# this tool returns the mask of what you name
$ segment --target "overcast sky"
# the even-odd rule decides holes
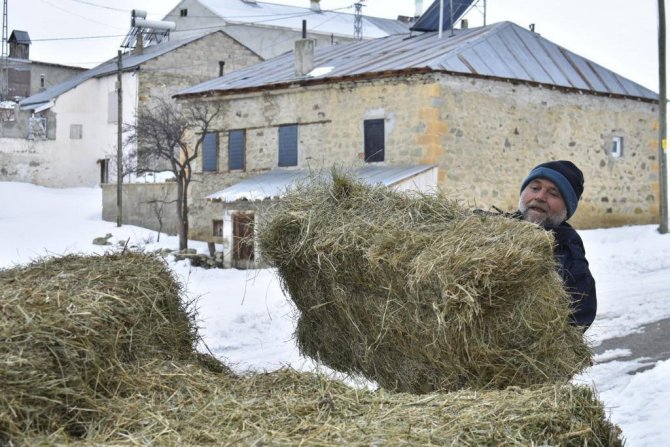
[[[649,88],[658,91],[657,14],[657,0],[501,0],[487,0],[487,24],[508,20],[525,27],[534,22],[535,31],[554,42]],[[159,20],[179,2],[175,0],[8,0],[8,33],[15,29],[28,31],[32,40],[31,59],[40,61],[91,67],[114,56],[130,27],[130,10],[135,9],[147,10],[149,20]],[[415,0],[365,0],[363,11],[366,15],[394,18],[400,15],[413,16],[415,9]],[[321,9],[337,9],[354,13],[354,0],[321,0]],[[482,25],[484,0],[479,0],[479,7],[472,10],[468,16],[471,27]],[[270,2],[309,7],[309,0],[274,0]],[[427,9],[432,0],[423,0],[423,10]],[[447,7],[449,0],[443,0]]]

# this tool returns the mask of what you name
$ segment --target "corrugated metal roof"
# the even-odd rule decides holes
[[[31,44],[31,40],[29,36],[28,32],[19,30],[13,30],[8,40],[10,42],[15,42],[13,41],[23,44]]]
[[[451,2],[447,0],[443,2],[443,7],[442,16],[443,14],[442,26],[443,32],[450,29],[453,24],[461,17],[462,17],[476,0],[451,0]],[[439,31],[440,19],[439,21],[440,11],[440,0],[435,0],[431,5],[421,16],[411,28],[413,31],[425,31],[430,32],[435,31]],[[449,10],[453,7],[453,11]]]
[[[317,12],[308,7],[301,7],[261,2],[249,3],[238,0],[199,0],[200,3],[219,17],[232,24],[250,24],[271,26],[292,29],[298,31],[302,30],[302,20],[307,20],[308,31],[329,35],[353,36],[355,18],[352,7],[347,7],[351,12],[324,10]],[[364,38],[375,38],[400,33],[406,33],[409,29],[408,25],[396,20],[362,16],[362,34]]]
[[[318,76],[296,76],[294,69],[294,53],[288,53],[261,63],[191,87],[181,91],[177,95],[228,94],[248,90],[280,88],[299,83],[326,82],[332,78],[352,77],[400,71],[417,70],[445,71],[461,74],[524,81],[595,93],[658,100],[656,93],[560,46],[535,33],[510,22],[502,22],[482,27],[455,30],[454,36],[444,34],[440,40],[434,32],[415,35],[392,36],[343,45],[319,46],[315,49],[314,64]]]
[[[68,91],[75,88],[79,85],[87,80],[116,73],[117,69],[117,61],[115,57],[91,69],[85,71],[59,84],[57,84],[41,92],[24,99],[19,103],[22,108],[27,109],[31,109],[35,106],[46,103]],[[133,69],[150,60],[203,37],[208,34],[199,34],[201,35],[151,46],[145,48],[142,54],[131,54],[129,53],[122,55],[122,67],[124,71]]]
[[[311,178],[330,175],[329,172],[316,172],[308,170],[288,169],[275,169],[264,173],[249,177],[227,188],[206,197],[207,200],[225,202],[232,202],[241,200],[250,201],[266,200],[281,197],[294,185],[307,180]],[[436,167],[432,165],[407,165],[397,166],[367,165],[363,167],[351,170],[350,173],[356,178],[365,183],[373,185],[380,184],[387,186],[393,186]]]

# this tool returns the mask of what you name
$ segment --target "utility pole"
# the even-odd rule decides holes
[[[7,52],[8,38],[8,0],[4,0],[3,5],[2,39],[0,74],[0,99],[7,99],[9,89],[8,80],[9,76],[8,75],[9,68],[7,64],[8,50]]]
[[[659,232],[662,234],[668,234],[668,199],[667,190],[668,186],[667,181],[667,101],[666,78],[666,46],[665,13],[664,0],[658,0],[658,40],[659,62],[659,169],[660,191],[659,197],[660,207],[660,221]]]
[[[116,87],[117,93],[117,227],[122,226],[122,193],[123,173],[122,164],[123,166],[122,135],[122,57],[122,53],[119,49],[117,57],[117,83]]]

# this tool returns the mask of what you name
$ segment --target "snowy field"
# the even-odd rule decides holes
[[[190,297],[197,298],[202,336],[211,351],[238,371],[274,370],[286,364],[303,371],[316,368],[313,362],[300,356],[292,339],[294,310],[282,293],[272,271],[207,270],[192,267],[185,261],[170,263],[184,284]],[[34,258],[75,253],[102,253],[111,248],[92,245],[92,239],[111,233],[113,245],[130,239],[130,245],[137,245],[149,250],[162,247],[177,248],[177,238],[162,235],[158,244],[156,232],[132,226],[117,227],[114,223],[101,221],[101,192],[100,188],[50,189],[22,183],[0,182],[0,269],[29,262]],[[599,307],[595,323],[587,333],[590,342],[595,346],[608,339],[634,333],[646,324],[670,317],[670,235],[660,236],[655,225],[581,231],[598,289]],[[596,357],[596,364],[574,381],[594,386],[606,406],[613,421],[622,427],[628,447],[668,445],[670,426],[667,421],[670,404],[670,360],[651,362],[644,358],[622,360],[631,353],[623,348],[606,352]],[[191,242],[190,247],[206,252],[206,243]],[[634,374],[641,366],[649,368]]]

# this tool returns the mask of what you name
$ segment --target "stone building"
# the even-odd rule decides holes
[[[198,179],[191,190],[191,238],[233,244],[220,230],[223,214],[238,204],[210,200],[219,192],[274,170],[316,170],[335,165],[354,168],[368,166],[435,165],[440,189],[474,207],[516,209],[521,181],[534,165],[548,160],[571,159],[585,172],[586,184],[581,204],[571,222],[581,228],[657,222],[659,203],[659,164],[657,158],[657,94],[526,29],[507,21],[478,28],[460,29],[439,39],[436,33],[395,36],[332,47],[315,47],[309,40],[298,42],[296,51],[182,91],[176,97],[182,101],[217,101],[226,109],[196,167]]]
[[[93,186],[115,180],[116,169],[111,166],[117,150],[118,123],[117,62],[115,58],[44,91],[26,98],[20,102],[21,113],[11,129],[4,126],[0,135],[0,180],[23,181],[50,187],[68,187]],[[157,96],[168,96],[179,89],[217,76],[223,64],[232,70],[255,64],[261,60],[258,55],[222,31],[215,31],[210,33],[136,49],[122,56],[122,122],[132,122],[138,110],[148,106],[150,99]]]

